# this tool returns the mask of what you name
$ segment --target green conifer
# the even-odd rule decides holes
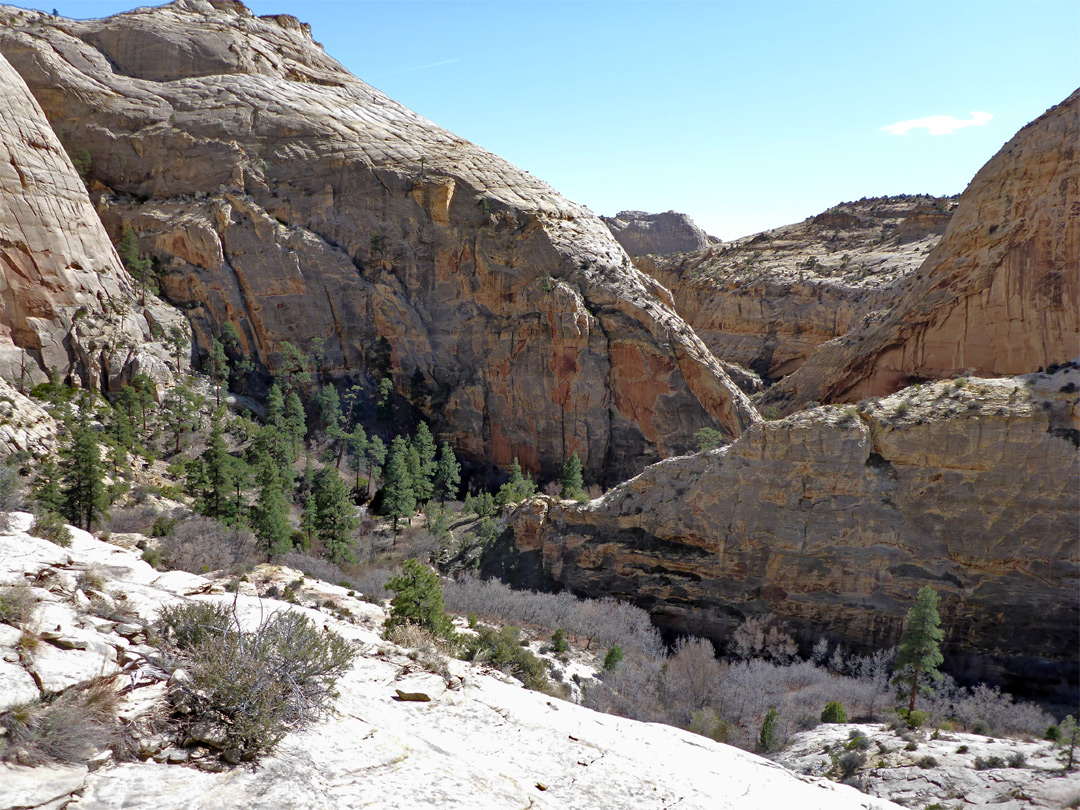
[[[326,467],[317,474],[314,487],[316,512],[315,523],[318,535],[321,540],[327,557],[336,564],[355,563],[356,559],[353,552],[353,536],[358,524],[356,511],[349,498],[348,487],[333,467]]]
[[[584,489],[582,473],[582,464],[576,452],[564,463],[562,478],[562,496],[565,498],[578,498],[584,495]]]
[[[436,468],[434,483],[435,487],[435,494],[442,504],[448,499],[453,500],[457,497],[461,481],[460,472],[460,466],[453,451],[448,444],[444,442],[441,447],[440,454]]]
[[[918,591],[915,603],[907,614],[894,665],[894,682],[909,692],[909,712],[914,711],[916,697],[920,686],[927,687],[931,682],[939,681],[942,677],[938,669],[943,660],[939,645],[944,635],[940,627],[940,617],[938,612],[939,596],[931,586],[925,586]]]
[[[410,449],[405,440],[399,436],[393,441],[384,473],[383,511],[393,518],[393,531],[397,535],[399,518],[411,518],[416,509],[416,501],[412,478],[409,471],[408,460]]]
[[[89,405],[84,403],[71,429],[69,445],[63,454],[62,472],[63,514],[72,524],[88,530],[103,513],[107,503],[103,471],[98,443],[89,419]]]

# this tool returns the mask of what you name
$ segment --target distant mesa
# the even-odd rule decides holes
[[[613,217],[600,217],[615,238],[632,258],[649,254],[665,254],[695,251],[722,242],[719,238],[710,236],[685,214],[672,211],[656,214],[630,210],[620,212]]]

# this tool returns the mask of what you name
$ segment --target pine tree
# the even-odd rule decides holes
[[[940,617],[938,611],[939,597],[935,590],[928,585],[919,590],[915,603],[908,612],[894,665],[894,682],[909,692],[909,711],[914,711],[917,693],[921,685],[940,680],[942,676],[938,669],[943,660],[940,643],[944,635],[940,627]]]
[[[314,493],[310,493],[305,497],[303,508],[300,530],[303,537],[303,550],[306,551],[310,549],[314,540],[318,533],[318,509]]]
[[[125,225],[117,250],[124,267],[137,283],[140,291],[140,305],[145,307],[147,288],[150,282],[151,270],[151,261],[139,255],[137,236],[130,225]]]
[[[385,623],[388,632],[399,626],[415,624],[438,636],[451,636],[454,626],[445,611],[444,602],[438,577],[434,571],[414,559],[405,560],[401,574],[390,579],[386,584],[386,589],[396,593],[391,602],[390,616]]]
[[[174,441],[173,453],[179,453],[181,449],[181,441],[183,434],[196,430],[199,425],[199,414],[204,398],[193,390],[188,381],[184,381],[172,389],[166,397],[163,406],[163,414],[166,429],[173,435]]]
[[[221,392],[223,384],[227,384],[229,373],[229,365],[223,342],[216,338],[212,340],[207,359],[207,368],[214,382],[215,392],[215,407],[221,407]]]
[[[576,452],[564,464],[562,476],[562,496],[565,498],[578,498],[584,495],[584,489],[582,473],[582,464]]]
[[[353,431],[345,434],[345,439],[350,455],[350,467],[355,473],[354,491],[357,498],[360,494],[360,474],[365,465],[368,449],[368,440],[365,432],[361,426],[357,425]]]
[[[307,433],[306,416],[300,397],[295,390],[290,392],[285,404],[285,423],[288,440],[289,462],[290,467],[296,462],[304,445]]]
[[[510,469],[510,479],[500,487],[496,497],[496,501],[500,507],[519,502],[535,494],[536,488],[532,480],[525,476],[516,457],[515,457]]]
[[[262,543],[263,549],[271,559],[282,556],[292,549],[292,531],[288,518],[289,506],[283,490],[283,483],[275,463],[265,463],[260,468],[258,473],[259,493],[252,515],[252,526],[256,535]]]
[[[350,500],[347,486],[333,467],[326,467],[317,474],[315,482],[315,523],[318,535],[323,543],[326,555],[334,564],[355,563],[356,559],[352,550],[353,536],[358,524],[356,511]]]
[[[408,467],[409,448],[405,440],[399,436],[393,441],[384,473],[383,511],[393,518],[393,530],[396,536],[398,529],[399,518],[410,518],[416,510],[416,502],[413,484]]]
[[[337,390],[333,385],[322,388],[316,395],[316,402],[319,414],[319,423],[322,429],[332,438],[339,436],[342,420],[341,401]]]
[[[434,495],[434,481],[436,470],[436,446],[429,428],[426,422],[421,421],[413,438],[411,444],[417,455],[418,467],[414,474],[414,489],[418,501],[422,504],[426,504]]]
[[[34,499],[41,511],[58,515],[63,514],[65,501],[63,492],[60,485],[60,473],[56,464],[51,457],[47,457],[42,465],[34,481]]]
[[[381,478],[383,475],[383,469],[386,462],[387,454],[387,450],[381,438],[376,435],[372,435],[368,443],[367,448],[366,455],[368,467],[368,498],[371,494],[371,489],[376,473]]]
[[[236,503],[233,498],[233,492],[235,485],[235,461],[229,453],[224,436],[224,417],[223,410],[219,408],[212,416],[210,434],[207,441],[207,447],[200,457],[199,462],[192,472],[191,481],[196,499],[195,509],[202,514],[219,519],[226,523],[233,523],[238,517]]]
[[[88,531],[104,510],[107,502],[103,472],[98,444],[89,420],[89,406],[85,403],[72,427],[69,446],[63,454],[62,475],[63,515],[72,523]]]
[[[377,419],[388,429],[393,426],[394,418],[392,403],[393,392],[394,390],[392,379],[387,376],[380,381],[377,398],[376,413]]]
[[[460,466],[453,451],[448,444],[444,442],[441,447],[440,456],[436,467],[435,478],[435,494],[439,499],[440,503],[444,503],[448,499],[454,500],[457,496],[461,481],[460,472]]]

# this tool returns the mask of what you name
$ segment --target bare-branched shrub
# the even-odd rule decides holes
[[[155,523],[162,514],[158,508],[150,504],[134,504],[130,506],[111,508],[108,519],[104,522],[103,530],[112,533],[140,533],[148,536],[152,534]]]
[[[179,522],[172,534],[160,542],[169,567],[194,573],[202,573],[226,569],[249,568],[266,559],[261,551],[258,542],[250,530],[240,527],[231,527],[211,518],[193,516]]]
[[[37,514],[29,532],[32,535],[46,540],[62,547],[67,547],[71,545],[73,536],[68,526],[64,523],[63,518],[52,512],[45,511]]]
[[[234,617],[226,609],[209,607],[204,603],[193,603],[167,609],[159,620],[163,649],[172,670],[184,669],[186,676],[176,679],[169,697],[178,721],[181,741],[202,743],[249,759],[273,749],[286,733],[315,721],[331,707],[336,680],[351,666],[357,652],[346,640],[329,630],[320,630],[305,616],[297,612],[274,612],[252,632],[241,632]]]
[[[21,705],[0,713],[0,761],[17,761],[23,765],[39,765],[47,762],[74,763],[85,762],[100,751],[110,749],[120,756],[129,751],[127,735],[117,716],[118,698],[111,679],[98,679],[88,684],[68,689],[50,700]]]
[[[773,623],[771,619],[760,617],[749,617],[732,634],[731,651],[734,656],[743,660],[762,658],[784,665],[794,659],[797,653],[797,646],[793,638]]]
[[[578,598],[568,592],[552,594],[515,590],[496,580],[481,580],[473,576],[467,575],[445,583],[443,587],[444,601],[448,610],[463,615],[474,614],[479,618],[495,623],[537,626],[550,634],[561,628],[575,641],[587,649],[595,647],[602,651],[618,645],[627,656],[634,651],[641,651],[647,656],[662,656],[663,644],[646,611],[612,598],[595,600]]]
[[[0,460],[0,532],[11,531],[11,512],[23,508],[25,503],[23,492],[22,480],[17,468],[11,459]]]
[[[715,703],[722,674],[722,666],[711,643],[702,639],[680,638],[665,664],[663,677],[665,703],[671,707],[672,719],[680,726],[688,726],[693,716]]]
[[[1002,692],[997,688],[982,683],[970,688],[957,685],[947,674],[932,696],[921,703],[929,712],[935,723],[950,719],[958,721],[969,731],[999,736],[1024,735],[1041,736],[1053,721],[1053,717],[1037,705],[1026,702],[1015,702],[1013,696]]]

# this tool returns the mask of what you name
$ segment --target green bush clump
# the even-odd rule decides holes
[[[296,612],[274,612],[252,632],[242,632],[234,615],[221,604],[189,603],[164,609],[157,623],[162,651],[172,672],[182,669],[186,675],[177,678],[169,696],[178,725],[178,740],[183,744],[203,744],[222,751],[228,761],[249,760],[272,750],[289,731],[307,726],[327,711],[335,695],[334,684],[350,667],[357,653],[350,643],[332,631],[319,629],[305,616]]]
[[[566,632],[564,628],[559,628],[552,634],[552,650],[556,653],[564,653],[569,651],[570,646],[566,638]]]
[[[847,751],[837,757],[836,763],[841,779],[848,779],[855,774],[858,770],[866,761],[866,755],[858,751]]]
[[[603,663],[603,669],[606,671],[612,671],[623,659],[624,655],[620,646],[614,644],[608,651],[605,656]]]
[[[854,730],[849,733],[849,738],[844,744],[844,750],[850,750],[866,751],[870,746],[870,740],[862,731]]]
[[[1005,767],[1005,761],[1001,756],[992,755],[987,757],[975,757],[974,768],[978,771]]]
[[[927,722],[928,716],[927,712],[919,710],[909,711],[907,715],[907,719],[908,727],[912,729],[916,729],[922,726]]]
[[[926,769],[937,767],[938,762],[934,756],[926,755],[919,759],[917,763],[918,767]]]
[[[501,670],[521,681],[527,688],[539,691],[548,691],[550,687],[543,662],[522,645],[518,629],[512,626],[506,626],[498,630],[486,627],[480,627],[476,635],[464,639],[462,659],[483,662]]]
[[[847,714],[841,702],[833,701],[827,704],[820,716],[821,722],[826,723],[847,723]]]

